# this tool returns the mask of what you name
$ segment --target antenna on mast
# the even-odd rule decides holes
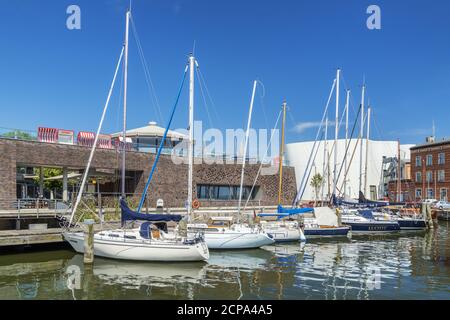
[[[432,121],[432,136],[435,137],[435,133],[436,129],[435,128],[435,123],[433,119]]]

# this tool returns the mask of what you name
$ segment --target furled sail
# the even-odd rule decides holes
[[[143,220],[146,221],[166,221],[164,222],[173,221],[177,222],[184,218],[180,215],[166,214],[144,214],[136,212],[130,209],[126,203],[124,199],[120,199],[121,213],[121,217],[122,225],[127,221]]]

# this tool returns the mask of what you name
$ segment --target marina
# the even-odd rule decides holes
[[[296,41],[291,29],[274,25],[259,34],[266,26],[253,23],[253,31],[244,26],[262,10],[275,19],[278,12],[263,2],[250,10],[243,5],[236,12],[236,29],[227,28],[237,45],[222,47],[229,39],[218,31],[213,39],[198,22],[214,29],[217,16],[200,17],[197,6],[215,6],[198,0],[187,5],[176,2],[169,17],[162,3],[116,3],[114,10],[102,16],[102,28],[94,24],[81,30],[80,5],[69,5],[64,41],[57,42],[61,53],[45,52],[50,58],[33,49],[47,70],[54,70],[49,79],[30,85],[19,71],[20,84],[35,95],[46,94],[33,102],[21,91],[7,97],[8,114],[16,110],[28,110],[14,120],[0,122],[0,300],[306,300],[450,300],[450,198],[450,141],[445,120],[435,121],[436,111],[420,118],[418,101],[428,101],[432,95],[403,84],[413,78],[391,65],[391,80],[381,59],[372,65],[352,57],[354,47],[335,45],[337,37],[328,38],[331,48],[311,46],[310,33],[303,33],[301,47],[292,47]],[[59,70],[63,51],[75,67],[68,81],[64,82]],[[260,42],[273,45],[272,32],[284,40],[283,56],[262,46]],[[370,5],[366,12],[373,12],[366,29],[380,31],[382,22],[370,23],[380,12],[379,5]],[[11,50],[29,62],[30,57],[12,45]],[[71,40],[79,52],[69,56],[67,49]],[[85,6],[97,11],[102,5],[85,2]],[[166,36],[181,28],[187,34]],[[420,127],[427,121],[433,124],[430,130]],[[43,87],[48,81],[59,81],[58,85]],[[19,84],[10,74],[11,81],[2,85]],[[322,52],[326,58],[313,54],[308,50]],[[200,44],[191,40],[199,34]],[[185,25],[189,15],[192,26]],[[438,131],[434,122],[442,122]],[[428,56],[424,63],[434,60]]]

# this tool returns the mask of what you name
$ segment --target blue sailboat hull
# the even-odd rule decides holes
[[[375,221],[371,221],[369,222],[346,222],[343,224],[350,226],[351,228],[352,233],[356,233],[360,232],[367,233],[374,233],[393,232],[400,231],[400,227],[399,223],[395,222],[390,223],[383,222],[383,223]]]
[[[304,230],[304,234],[306,238],[330,237],[332,237],[347,236],[350,229],[351,228],[343,226],[345,227],[324,228],[305,228]]]

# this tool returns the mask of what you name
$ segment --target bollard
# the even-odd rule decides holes
[[[340,228],[342,225],[342,221],[341,212],[338,207],[337,209],[336,207],[337,223]]]
[[[427,204],[426,207],[427,212],[427,216],[428,224],[430,229],[434,229],[434,224],[432,216],[431,205],[432,204]]]
[[[94,220],[90,219],[85,219],[84,223],[86,227],[84,230],[84,263],[87,264],[92,264],[94,260]]]

